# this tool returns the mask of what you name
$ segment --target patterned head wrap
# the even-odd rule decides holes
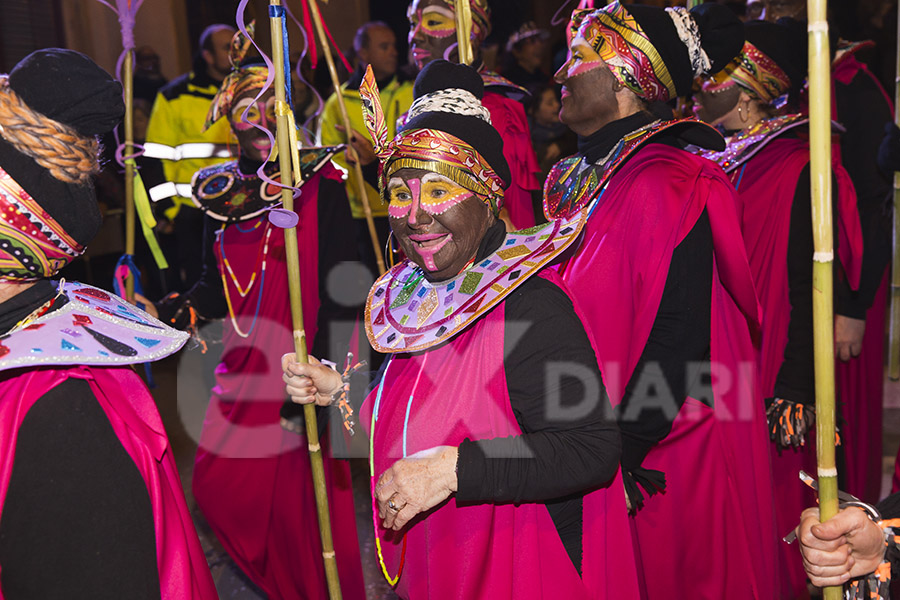
[[[476,46],[480,46],[490,33],[492,29],[491,22],[491,10],[488,4],[487,0],[470,0],[472,19],[472,34],[473,42]],[[455,0],[441,0],[450,10],[455,12],[456,5]],[[411,1],[408,10],[407,15],[411,22],[411,13],[413,5]]]
[[[769,103],[788,92],[791,87],[791,80],[787,73],[771,58],[761,51],[750,42],[746,40],[742,53],[719,75],[727,74],[743,89],[753,97],[765,103]]]
[[[243,35],[239,30],[232,39],[230,54],[229,58],[232,66],[232,71],[227,75],[212,102],[204,126],[204,130],[208,129],[212,124],[230,113],[234,98],[238,97],[247,90],[260,88],[264,86],[268,76],[268,70],[265,66],[257,65],[245,67],[240,66],[251,45],[251,38]],[[251,22],[246,28],[251,37],[254,36],[255,22]]]
[[[0,282],[26,282],[51,277],[75,258],[84,252],[86,248],[74,240],[56,220],[4,170],[0,167]]]
[[[573,12],[567,33],[570,46],[573,39],[580,36],[596,51],[620,83],[647,101],[666,101],[674,97],[689,93],[693,78],[720,69],[739,52],[737,45],[743,41],[740,22],[731,14],[725,15],[714,9],[715,5],[704,5],[690,12],[681,7],[662,9],[631,4],[628,8],[616,1],[600,9],[580,9]],[[701,43],[701,24],[696,17],[701,17],[703,28],[710,30],[709,45],[715,51],[713,57],[707,54],[706,46]],[[722,40],[727,37],[734,38],[735,33],[741,39]],[[724,61],[718,56],[723,53],[728,54]]]
[[[441,88],[418,96],[410,109],[408,123],[412,126],[400,131],[392,141],[387,140],[387,127],[381,105],[379,91],[372,70],[369,66],[360,88],[366,126],[374,142],[375,152],[380,161],[379,187],[383,196],[391,176],[400,169],[407,168],[425,169],[442,175],[474,193],[497,214],[502,206],[504,188],[508,185],[509,176],[508,167],[500,151],[493,152],[492,160],[500,165],[493,168],[476,146],[481,146],[491,151],[491,143],[481,144],[485,132],[498,138],[497,150],[501,148],[499,136],[490,124],[490,116],[476,95],[464,88]],[[472,130],[480,141],[471,143],[444,129],[456,130],[452,127],[415,127],[416,121],[430,114],[445,113],[447,122],[461,118],[469,120],[465,127]],[[429,71],[435,71],[443,65],[450,64],[445,61],[432,61],[420,75],[419,80]],[[442,121],[439,117],[432,122]]]

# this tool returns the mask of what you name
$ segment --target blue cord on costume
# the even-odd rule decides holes
[[[134,255],[123,254],[117,263],[114,269],[114,274],[118,272],[120,266],[124,265],[129,269],[134,285],[134,292],[143,296],[144,294],[140,281],[140,273],[134,261]],[[157,386],[152,375],[151,364],[148,362],[143,364],[148,387],[149,389],[153,389]],[[113,289],[116,295],[126,299],[126,292],[122,289],[115,275],[113,276]],[[143,310],[146,308],[143,302],[137,302],[137,308]]]
[[[744,172],[748,163],[746,162],[745,162],[740,171],[738,179],[735,185],[735,190],[737,191],[738,190],[741,183]]]

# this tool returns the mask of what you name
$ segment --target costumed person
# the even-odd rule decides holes
[[[862,273],[859,287],[855,290],[836,280],[835,317],[835,349],[841,361],[836,367],[836,393],[841,423],[841,451],[845,468],[839,470],[843,488],[868,502],[875,502],[880,496],[882,461],[882,435],[885,321],[887,309],[889,268],[892,250],[892,173],[880,170],[877,159],[879,146],[886,126],[893,122],[893,103],[878,80],[855,55],[873,42],[848,42],[832,35],[832,118],[840,123],[839,150],[834,160],[845,167],[855,187],[864,243]],[[806,2],[802,0],[766,1],[766,19],[773,21],[783,17],[806,19]],[[833,22],[829,30],[836,32]]]
[[[172,232],[176,256],[170,256],[170,262],[177,267],[167,274],[170,291],[185,291],[200,275],[202,267],[200,261],[203,215],[191,202],[191,178],[197,170],[232,159],[236,152],[235,139],[224,121],[204,129],[205,118],[210,109],[210,102],[230,70],[229,53],[235,29],[231,25],[215,24],[204,29],[199,40],[200,48],[193,62],[192,70],[176,78],[160,89],[155,99],[147,128],[143,158],[161,160],[165,180],[161,182],[148,181],[148,193],[163,221],[163,230]]]
[[[383,243],[387,239],[389,232],[387,205],[383,203],[376,188],[378,163],[364,124],[359,89],[367,67],[371,65],[382,92],[381,98],[391,138],[395,134],[397,119],[408,111],[413,99],[413,82],[404,76],[403,70],[398,70],[398,58],[395,34],[385,22],[376,21],[364,24],[357,31],[352,44],[358,58],[357,66],[347,82],[341,86],[341,93],[353,131],[351,141],[356,149],[362,168],[371,172],[363,177],[373,183],[364,183],[379,240]],[[359,255],[375,277],[379,275],[364,211],[363,200],[359,198],[355,169],[350,168],[346,156],[335,157],[335,162],[347,171],[346,190],[355,224]],[[319,125],[319,142],[324,145],[335,145],[343,143],[347,140],[337,96],[333,94],[325,103]]]
[[[102,220],[91,179],[99,170],[97,136],[112,130],[125,114],[121,85],[84,54],[52,47],[29,54],[0,80],[0,406],[0,597],[10,600],[37,598],[124,598],[213,600],[218,597],[186,503],[173,454],[154,400],[133,367],[177,352],[188,338],[109,293],[87,285],[50,279],[80,254],[99,229]]]
[[[502,152],[502,141],[482,103],[483,81],[472,67],[439,60],[430,62],[418,76],[409,119],[395,139],[389,142],[372,74],[368,73],[361,90],[382,167],[380,183],[389,204],[391,228],[407,258],[378,279],[370,292],[366,309],[366,333],[376,350],[390,354],[377,385],[360,411],[369,434],[377,557],[385,576],[402,598],[536,599],[541,598],[625,598],[637,588],[621,588],[616,543],[629,534],[627,528],[611,533],[606,520],[597,517],[599,505],[610,501],[625,522],[624,498],[619,487],[604,489],[618,471],[619,439],[590,339],[574,305],[555,273],[545,267],[567,250],[582,231],[584,212],[525,231],[508,233],[498,216],[511,173]],[[295,363],[292,354],[283,357],[287,390],[295,402],[329,405],[343,383],[340,374],[320,365]]]
[[[717,164],[682,149],[687,144],[722,150],[725,142],[717,131],[692,119],[660,123],[647,109],[648,104],[690,94],[694,77],[719,71],[740,53],[743,42],[742,25],[728,8],[714,4],[666,9],[615,2],[601,9],[575,10],[569,28],[569,57],[555,77],[563,85],[561,119],[579,135],[579,154],[557,163],[545,183],[545,212],[549,218],[562,218],[587,207],[590,213],[583,242],[558,270],[582,309],[589,329],[598,339],[600,365],[623,436],[622,472],[633,511],[634,548],[641,566],[643,594],[648,598],[773,598],[778,588],[776,534],[764,406],[757,398],[754,336],[758,335],[759,309],[741,236],[734,188]],[[639,484],[650,494],[666,489],[645,502]]]
[[[816,460],[814,439],[815,405],[812,298],[813,294],[812,257],[814,253],[811,202],[810,158],[807,115],[773,107],[774,101],[790,93],[795,101],[805,78],[806,31],[784,24],[756,21],[745,23],[746,42],[740,55],[720,73],[703,81],[694,98],[694,111],[702,120],[724,129],[729,136],[727,150],[702,153],[722,167],[737,189],[741,205],[741,230],[763,315],[759,369],[759,398],[766,398],[768,417],[779,532],[790,530],[799,512],[814,501],[811,491],[798,480],[799,470],[815,472]],[[842,268],[835,277],[848,279],[850,287],[858,288],[863,248],[854,188],[844,168],[834,165],[836,243]],[[799,598],[807,596],[807,576],[793,549],[781,544],[782,563],[787,569],[780,598]]]
[[[805,570],[812,584],[819,587],[832,586],[844,586],[844,598],[851,600],[889,600],[891,583],[897,580],[900,566],[900,494],[894,493],[874,506],[848,498],[849,502],[843,502],[837,515],[823,523],[819,521],[818,507],[809,508],[803,511],[800,524],[794,529]]]
[[[536,175],[539,169],[532,144],[526,116],[521,101],[528,92],[499,75],[484,68],[480,50],[481,44],[491,31],[491,13],[487,0],[471,0],[472,27],[471,44],[474,58],[473,64],[481,75],[485,86],[483,104],[490,112],[493,125],[502,136],[504,156],[511,169],[512,183],[505,193],[505,208],[501,216],[510,229],[523,229],[536,224],[531,193],[541,190]],[[420,70],[433,59],[444,59],[458,62],[457,36],[455,17],[455,2],[451,0],[412,0],[407,11],[410,26],[409,39],[411,56]]]
[[[240,144],[240,159],[198,171],[193,179],[194,203],[205,213],[203,275],[185,294],[169,296],[153,306],[162,320],[184,328],[197,318],[206,320],[226,317],[222,357],[200,438],[191,485],[197,503],[219,540],[241,569],[271,598],[290,599],[328,598],[303,413],[292,403],[285,404],[278,350],[293,342],[283,233],[269,217],[269,210],[279,202],[280,188],[268,181],[279,181],[278,163],[264,163],[265,180],[256,174],[271,151],[276,123],[274,89],[263,90],[268,73],[265,65],[240,66],[251,41],[238,34],[233,45],[233,67],[213,101],[207,123],[227,120]],[[341,176],[328,160],[342,148],[301,148],[302,181],[296,204],[302,298],[307,344],[317,352],[331,352],[329,338],[343,323],[352,328],[361,307],[347,306],[338,286],[325,284],[344,263],[356,260],[352,222]],[[344,598],[364,598],[349,463],[326,457],[324,461],[340,581]],[[346,341],[335,345],[346,353]]]

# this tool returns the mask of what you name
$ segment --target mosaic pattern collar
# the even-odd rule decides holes
[[[592,205],[611,178],[637,150],[656,136],[671,129],[690,127],[709,127],[692,118],[669,121],[656,121],[640,128],[624,136],[607,157],[595,163],[591,163],[582,155],[575,155],[561,160],[553,166],[545,182],[543,207],[545,216],[549,219],[566,218]]]
[[[586,220],[586,212],[582,211],[565,220],[552,221],[529,229],[508,233],[497,251],[451,280],[434,284],[427,281],[422,270],[409,260],[403,261],[378,279],[370,291],[366,306],[365,322],[368,339],[375,350],[384,353],[394,353],[420,351],[447,341],[494,307],[525,281],[558,256],[576,240]]]
[[[737,133],[729,139],[725,150],[721,152],[702,151],[700,155],[719,164],[726,173],[730,173],[746,162],[764,148],[768,143],[790,130],[806,125],[809,121],[807,116],[800,114],[792,114],[761,121],[752,127]]]
[[[256,174],[245,174],[240,171],[237,160],[215,165],[198,171],[194,176],[192,202],[211,218],[228,223],[245,221],[256,217],[281,201],[281,188],[259,178]],[[304,148],[299,151],[301,175],[300,187],[329,162],[334,155],[344,149],[344,145],[336,146]],[[278,163],[270,162],[263,167],[267,177],[280,182],[280,171]]]
[[[60,308],[45,314],[22,328],[0,339],[0,371],[29,366],[64,365],[88,365],[111,366],[144,363],[161,359],[178,351],[187,341],[190,334],[172,329],[118,297],[102,290],[76,282],[64,284],[63,292],[69,301]]]

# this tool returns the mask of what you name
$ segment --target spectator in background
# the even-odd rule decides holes
[[[177,78],[162,88],[157,96],[147,129],[145,156],[162,160],[165,182],[154,184],[148,180],[149,195],[162,210],[162,217],[171,224],[162,228],[174,232],[176,256],[168,256],[173,272],[168,284],[174,288],[168,291],[185,291],[185,285],[197,280],[201,273],[202,214],[192,205],[190,183],[195,171],[230,158],[236,143],[226,121],[221,121],[203,132],[204,124],[212,99],[231,67],[228,59],[231,40],[235,30],[230,25],[219,24],[206,27],[200,38],[200,50],[195,59],[192,71]]]
[[[374,181],[377,177],[378,162],[375,156],[371,140],[364,123],[359,89],[367,66],[371,66],[381,92],[381,99],[389,136],[394,137],[396,121],[410,108],[413,97],[413,83],[398,73],[398,55],[396,45],[396,36],[385,22],[375,21],[364,24],[357,31],[352,45],[359,60],[356,68],[347,82],[341,86],[341,92],[353,132],[352,143],[358,154],[363,167],[372,172],[366,179]],[[365,218],[363,201],[359,195],[356,174],[349,164],[349,153],[342,157],[336,157],[335,162],[349,172],[346,184],[352,215],[357,225],[358,252],[374,275],[378,275],[374,252]],[[322,145],[333,145],[346,142],[346,137],[337,97],[334,93],[325,103],[320,123],[319,139]],[[378,191],[369,183],[364,182],[369,205],[376,220],[376,228],[381,244],[386,241],[389,232],[387,205],[381,199]]]
[[[151,46],[145,45],[135,50],[135,56],[133,81],[134,89],[134,98],[145,100],[152,105],[157,93],[167,82],[160,69],[160,57]]]
[[[544,181],[553,165],[560,159],[573,154],[577,151],[577,135],[558,119],[561,103],[559,87],[551,83],[546,83],[541,87],[536,89],[526,107],[532,141],[537,157],[540,169],[540,181]]]
[[[550,81],[550,77],[543,69],[544,58],[546,53],[546,41],[550,35],[544,30],[538,29],[534,22],[527,22],[511,35],[506,45],[506,63],[503,69],[503,75],[512,82],[534,93],[536,89]]]

